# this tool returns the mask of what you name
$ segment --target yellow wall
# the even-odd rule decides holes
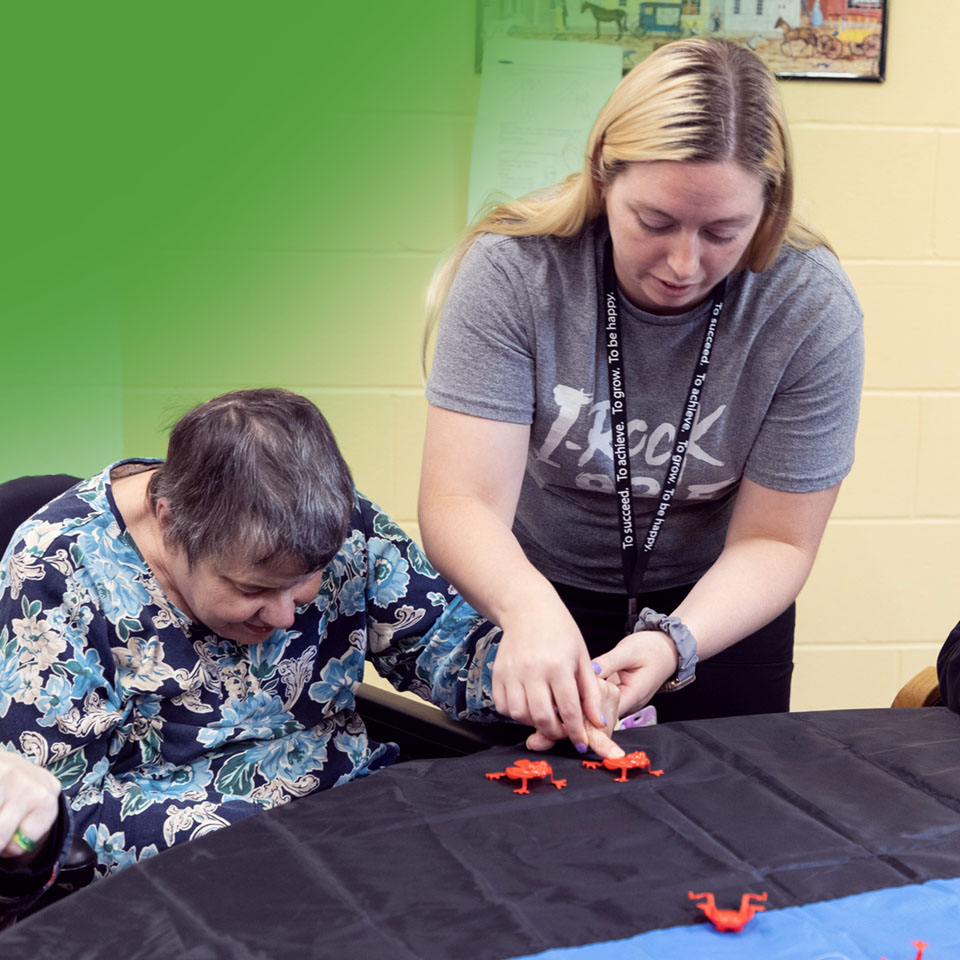
[[[796,150],[801,208],[831,238],[859,294],[866,316],[866,375],[855,468],[843,488],[812,575],[799,603],[794,709],[887,705],[903,682],[930,662],[960,614],[955,587],[960,569],[960,487],[956,484],[960,372],[955,362],[960,344],[955,305],[960,286],[957,174],[960,164],[960,102],[953,92],[955,71],[951,40],[960,28],[960,7],[920,0],[910,4],[891,3],[886,80],[882,85],[835,82],[799,82],[782,84]]]

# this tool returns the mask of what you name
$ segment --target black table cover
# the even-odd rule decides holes
[[[497,959],[632,935],[643,931],[704,920],[686,892],[712,890],[721,902],[737,903],[743,890],[767,890],[772,909],[960,874],[960,718],[942,708],[785,714],[678,723],[617,734],[625,749],[644,749],[664,776],[635,772],[622,784],[610,770],[584,770],[575,754],[548,756],[565,789],[535,780],[528,796],[513,794],[517,781],[484,779],[528,752],[503,746],[461,759],[410,762],[332,791],[315,795],[191,842],[93,885],[0,934],[0,957],[223,958],[324,957]]]

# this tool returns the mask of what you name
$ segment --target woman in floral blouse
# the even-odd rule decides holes
[[[284,390],[252,390],[225,394],[189,412],[173,429],[167,461],[125,460],[65,492],[20,527],[0,565],[0,856],[0,915],[5,907],[3,877],[17,876],[37,893],[49,885],[72,831],[94,848],[100,876],[276,805],[360,777],[393,761],[397,747],[371,741],[355,709],[354,694],[367,656],[397,688],[417,692],[459,718],[494,718],[489,681],[500,632],[482,619],[438,576],[415,543],[378,507],[357,493],[325,421],[309,400]]]

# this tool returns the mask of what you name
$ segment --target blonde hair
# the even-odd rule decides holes
[[[630,71],[618,85],[598,117],[587,143],[585,168],[548,189],[495,205],[481,214],[436,273],[428,293],[428,313],[424,341],[424,354],[455,276],[468,250],[482,233],[512,236],[550,235],[569,238],[604,212],[603,192],[629,163],[654,161],[735,162],[758,177],[764,186],[765,208],[756,231],[737,268],[761,272],[773,264],[784,241],[803,249],[829,244],[823,236],[798,221],[793,214],[793,175],[791,153],[782,103],[774,79],[762,61],[746,48],[715,38],[693,38],[666,44]]]

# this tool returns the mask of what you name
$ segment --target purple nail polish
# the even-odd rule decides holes
[[[596,675],[600,675],[602,672],[602,668],[596,661],[592,661],[592,666]]]
[[[606,726],[607,722],[607,720],[605,716],[605,714],[601,713],[601,719],[604,726]]]
[[[575,748],[578,753],[582,754],[586,752],[588,748],[585,743],[575,743]]]

